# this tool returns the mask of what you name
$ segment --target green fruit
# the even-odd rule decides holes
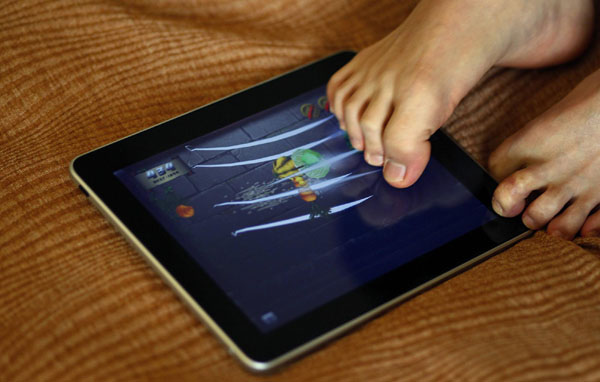
[[[301,149],[294,152],[291,156],[294,163],[298,168],[311,166],[319,163],[322,159],[322,155],[314,150],[308,149]],[[314,169],[307,172],[306,175],[311,178],[316,178],[316,179],[325,177],[328,173],[330,169],[330,166],[325,166]]]

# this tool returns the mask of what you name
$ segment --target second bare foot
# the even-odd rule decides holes
[[[490,170],[497,179],[503,179],[494,194],[493,207],[499,214],[508,217],[516,216],[524,210],[522,218],[525,225],[532,229],[539,229],[547,226],[548,233],[571,240],[579,231],[583,236],[600,236],[600,151],[600,69],[583,81],[566,97],[552,108],[506,140],[490,157]],[[527,206],[525,200],[534,196],[534,200]]]

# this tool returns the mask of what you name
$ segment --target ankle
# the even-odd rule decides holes
[[[510,41],[505,52],[498,61],[496,65],[527,68],[532,68],[559,64],[570,60],[579,55],[586,48],[592,37],[594,21],[594,7],[593,0],[571,0],[567,1],[555,0],[530,0],[516,5],[522,12],[521,16],[513,23]],[[514,1],[510,4],[515,6]]]

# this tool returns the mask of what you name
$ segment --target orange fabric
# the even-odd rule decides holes
[[[315,59],[342,49],[360,49],[384,36],[406,17],[416,1],[216,0],[99,0],[75,1],[6,0],[0,8],[0,212],[0,380],[227,380],[343,381],[501,380],[600,380],[600,239],[583,239],[568,243],[540,233],[491,259],[396,308],[358,330],[273,375],[258,378],[245,372],[78,191],[68,176],[68,163],[77,155]],[[564,96],[580,79],[600,66],[600,45],[597,39],[585,56],[570,64],[543,70],[493,70],[459,106],[446,127],[482,164],[503,139]]]

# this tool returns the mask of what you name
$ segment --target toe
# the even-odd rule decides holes
[[[337,71],[330,79],[327,84],[327,88],[326,90],[327,96],[330,101],[330,108],[331,112],[335,114],[336,109],[333,101],[338,91],[343,84],[352,76],[353,72],[353,63],[352,61]]]
[[[551,221],[548,225],[547,230],[549,234],[569,240],[573,239],[582,227],[594,205],[593,205],[583,198],[579,198],[562,213]]]
[[[424,170],[429,160],[431,151],[431,147],[428,140],[434,130],[426,118],[419,118],[418,113],[406,113],[396,109],[393,113],[383,132],[383,141],[385,158],[384,171],[384,176],[387,182],[391,185],[398,188],[405,188],[410,186],[416,182]]]
[[[359,151],[363,151],[364,149],[364,139],[362,133],[362,131],[357,127],[346,127],[343,129],[347,131],[350,142],[353,148]]]
[[[533,166],[514,173],[502,181],[496,189],[494,193],[492,204],[495,211],[500,215],[506,217],[513,217],[522,212],[525,206],[525,199],[529,196],[532,191],[542,188],[546,185],[545,179],[538,174],[535,166]]]
[[[543,227],[554,217],[555,217],[572,198],[572,193],[563,187],[550,187],[534,200],[525,211],[522,218],[523,222],[528,228],[536,230]]]
[[[344,129],[347,127],[344,114],[345,104],[356,90],[358,86],[358,80],[354,77],[352,77],[347,80],[339,87],[336,90],[332,95],[331,99],[330,104],[333,108],[332,110],[340,122],[340,127]]]
[[[582,236],[587,237],[600,237],[600,208],[598,210],[589,216],[588,216],[583,225],[581,232]]]
[[[511,149],[515,140],[514,135],[505,140],[499,147],[494,150],[490,156],[488,163],[488,167],[493,177],[499,181],[506,178],[506,177],[523,167],[524,161],[522,157],[514,155]]]
[[[382,139],[383,127],[390,115],[391,111],[391,98],[383,94],[379,93],[368,105],[364,113],[360,119],[359,124],[363,134],[365,146],[365,159],[370,165],[377,166],[383,165],[384,159],[384,152]]]
[[[344,105],[343,110],[345,126],[349,136],[352,146],[358,150],[365,150],[365,141],[363,133],[359,123],[359,118],[364,111],[368,103],[369,97],[369,93],[367,87],[362,87],[357,89]]]

